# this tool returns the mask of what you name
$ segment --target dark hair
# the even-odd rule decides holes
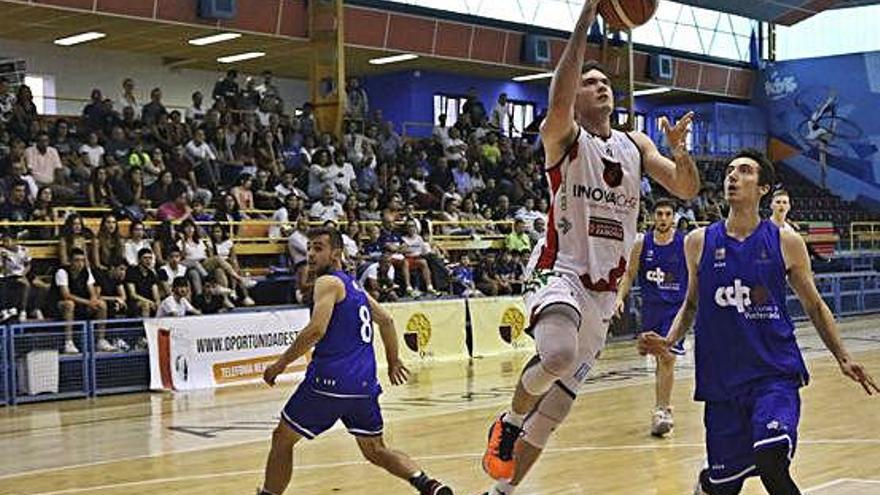
[[[174,288],[183,287],[188,287],[188,282],[186,278],[181,276],[179,277],[175,277],[172,283],[172,287]]]
[[[169,256],[175,253],[182,254],[182,252],[180,248],[178,246],[174,245],[168,249],[168,254]]]
[[[659,199],[654,203],[652,211],[656,212],[659,208],[664,207],[670,208],[675,213],[676,206],[675,201],[670,198],[663,198]]]
[[[138,259],[142,258],[143,256],[148,254],[151,255],[153,254],[152,249],[144,247],[146,248],[141,248],[138,252],[138,256],[137,254]]]
[[[81,248],[75,247],[70,250],[70,254],[71,258],[75,256],[85,256],[85,253]]]
[[[333,228],[326,227],[322,226],[313,228],[308,231],[307,236],[310,240],[326,235],[330,240],[331,249],[343,249],[343,242],[342,237],[339,231]]]
[[[772,186],[775,182],[775,167],[771,161],[759,150],[752,148],[743,148],[730,160],[732,161],[741,158],[747,158],[757,163],[760,167],[758,185],[761,186]]]
[[[595,69],[601,72],[605,75],[610,78],[610,73],[607,67],[603,64],[597,60],[592,59],[584,62],[582,69],[582,74],[585,74],[590,71]]]

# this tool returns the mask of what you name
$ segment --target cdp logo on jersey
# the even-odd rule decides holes
[[[659,286],[665,288],[673,288],[677,290],[680,284],[675,284],[675,278],[674,274],[663,271],[661,267],[657,267],[654,269],[646,272],[646,279],[651,282],[655,283]],[[676,287],[671,287],[673,285]]]
[[[718,287],[715,293],[715,302],[720,307],[735,307],[739,313],[746,313],[746,309],[752,306],[753,301],[755,305],[762,306],[766,304],[770,299],[769,294],[766,288],[758,286],[753,289],[747,286],[743,285],[741,279],[734,279],[734,286]]]

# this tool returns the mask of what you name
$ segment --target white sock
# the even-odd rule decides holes
[[[524,423],[525,415],[517,414],[511,410],[506,412],[502,419],[505,422],[511,425],[521,429]]]
[[[513,495],[516,486],[511,484],[506,480],[498,480],[489,492],[489,495]]]

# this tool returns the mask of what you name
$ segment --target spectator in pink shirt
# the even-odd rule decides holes
[[[182,183],[177,183],[172,186],[171,195],[172,200],[163,203],[157,210],[157,218],[162,221],[168,220],[177,221],[186,219],[190,217],[192,211],[189,205],[188,195],[185,187]]]
[[[25,160],[29,169],[36,182],[39,186],[52,185],[55,181],[56,171],[63,170],[63,166],[59,155],[57,151],[54,147],[49,146],[50,138],[46,132],[40,132],[37,137],[36,144],[30,147],[25,150]],[[61,180],[59,182],[65,182]]]

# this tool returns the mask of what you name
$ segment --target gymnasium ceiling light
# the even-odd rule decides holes
[[[259,58],[265,56],[265,52],[247,52],[233,55],[225,56],[217,58],[217,61],[221,63],[233,63],[252,59]]]
[[[106,33],[91,31],[61,38],[54,40],[54,44],[62,46],[70,46],[100,39],[106,37]]]
[[[518,82],[522,82],[536,80],[551,78],[554,73],[552,72],[544,72],[546,73],[533,74],[518,76],[512,78],[512,80]]]
[[[656,88],[652,88],[634,91],[632,96],[636,97],[666,93],[672,91],[672,89],[668,87],[658,87]]]
[[[376,65],[382,65],[406,61],[413,60],[419,58],[419,56],[414,54],[401,54],[399,55],[390,56],[386,57],[376,58],[369,60],[369,64]]]
[[[240,33],[227,32],[201,37],[188,40],[189,45],[202,46],[236,39],[242,36]]]

